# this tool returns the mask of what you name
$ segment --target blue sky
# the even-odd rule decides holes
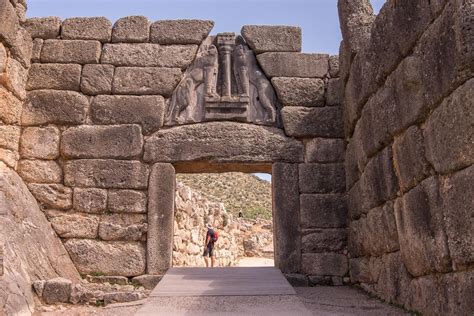
[[[248,24],[283,25],[293,25],[302,27],[303,39],[303,52],[310,52],[338,54],[341,37],[337,12],[337,0],[28,0],[27,17],[59,16],[64,19],[68,17],[105,16],[113,22],[119,18],[130,15],[143,15],[148,17],[150,21],[166,19],[208,19],[216,22],[211,34],[222,32],[232,32],[239,33],[242,26]],[[371,0],[375,12],[379,11],[385,0]],[[270,180],[270,175],[256,174],[264,179]]]

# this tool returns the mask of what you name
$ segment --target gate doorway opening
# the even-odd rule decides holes
[[[260,266],[274,266],[274,241],[271,173],[260,173],[224,172],[220,173],[177,173],[174,209],[172,267],[204,267],[205,263],[203,255],[208,224],[218,233],[218,239],[215,243],[213,251],[216,259],[215,266],[219,267]]]

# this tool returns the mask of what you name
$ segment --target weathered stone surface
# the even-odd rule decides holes
[[[137,301],[146,297],[143,293],[139,292],[111,292],[107,293],[104,293],[104,304],[107,305],[114,303],[121,303]]]
[[[63,132],[61,140],[61,156],[68,158],[130,158],[137,157],[141,153],[143,145],[143,138],[140,126],[136,125],[115,125],[111,126],[84,126],[72,127]]]
[[[329,57],[329,73],[332,79],[333,78],[339,77],[339,67],[340,69],[339,62],[339,56],[335,55]]]
[[[158,163],[153,165],[150,177],[150,183],[148,193],[149,198],[148,209],[148,219],[147,248],[147,274],[161,274],[172,266],[173,242],[174,210],[176,179],[174,167],[170,164]]]
[[[43,183],[57,183],[61,182],[62,176],[62,171],[60,166],[56,161],[46,160],[21,160],[18,164],[18,172],[23,179],[28,182]]]
[[[111,65],[104,65],[88,64],[83,67],[80,88],[83,93],[89,95],[110,94],[112,90],[112,84],[114,72],[114,67]]]
[[[474,245],[472,242],[474,233],[472,219],[472,211],[474,208],[474,188],[472,181],[474,174],[474,167],[471,166],[458,172],[451,176],[444,177],[441,187],[446,234],[447,234],[450,253],[455,270],[460,269],[474,262]]]
[[[338,11],[342,34],[348,50],[352,53],[355,53],[360,50],[366,45],[370,38],[370,35],[375,18],[373,10],[369,0],[340,0],[338,3]]]
[[[336,79],[329,79],[326,94],[326,104],[329,105],[341,105],[343,102],[343,82],[338,78]]]
[[[34,63],[29,70],[29,77],[26,86],[26,90],[50,89],[79,91],[79,87],[81,75],[81,66],[76,64],[42,64]]]
[[[283,106],[324,106],[325,83],[322,79],[314,78],[300,78],[278,77],[274,77],[271,81],[277,93],[279,100],[282,102]]]
[[[62,24],[61,31],[61,39],[80,40],[97,40],[101,42],[109,42],[111,37],[112,29],[112,24],[107,18],[103,17],[89,17],[85,18],[69,18],[64,20]]]
[[[277,26],[255,25],[244,25],[241,30],[241,34],[253,51],[257,54],[265,52],[301,52],[301,28],[292,26]]]
[[[345,154],[345,141],[341,139],[314,138],[307,142],[305,146],[305,162],[343,162]]]
[[[322,78],[327,75],[329,68],[329,55],[325,54],[314,54],[277,52],[273,53],[269,52],[258,55],[257,58],[260,65],[268,77],[291,77],[314,78]]]
[[[137,285],[142,286],[146,289],[150,290],[154,289],[163,276],[159,275],[141,275],[135,277],[131,279],[132,284],[136,284]]]
[[[346,226],[347,209],[344,195],[338,194],[300,194],[300,224],[302,228],[338,228]]]
[[[60,184],[45,184],[29,183],[28,188],[36,199],[44,208],[63,209],[70,209],[72,206],[72,191],[71,189]]]
[[[125,276],[129,277],[144,274],[146,261],[145,254],[145,248],[143,244],[139,242],[108,242],[92,240],[76,239],[69,239],[64,245],[69,253],[79,272],[88,274],[95,273],[101,273],[107,275]]]
[[[102,96],[95,97],[91,105],[91,118],[94,123],[103,124],[141,124],[143,133],[148,134],[155,131],[163,125],[163,119],[165,108],[165,101],[163,97],[159,96]]]
[[[18,61],[12,58],[8,58],[7,60],[5,72],[2,74],[0,74],[0,85],[2,85],[12,92],[16,97],[22,100],[26,98],[26,92],[24,88],[27,81],[28,73],[27,69]]]
[[[57,234],[62,238],[88,238],[93,239],[97,237],[99,224],[99,217],[94,215],[89,215],[77,213],[67,213],[55,211],[48,211],[47,216]]]
[[[129,16],[118,19],[115,23],[112,30],[112,42],[116,43],[119,42],[139,42],[148,42],[149,37],[150,23],[147,17],[143,16]]]
[[[275,162],[280,161],[297,162],[303,160],[303,146],[299,141],[288,138],[279,129],[231,122],[208,122],[210,123],[180,126],[165,130],[159,131],[146,141],[145,146],[144,160],[150,162],[164,162],[209,160],[216,162]]]
[[[89,188],[74,188],[73,200],[73,204],[74,210],[81,212],[90,213],[102,213],[106,211],[107,207],[107,192],[105,189]]]
[[[422,182],[403,196],[403,198],[397,200],[395,207],[395,213],[401,253],[404,263],[411,275],[416,276],[424,275],[435,272],[448,272],[451,268],[451,259],[449,255],[448,244],[443,222],[443,210],[441,197],[439,191],[438,180],[434,177],[430,177]]]
[[[317,137],[342,138],[344,134],[341,107],[335,107],[310,108],[300,107],[284,107],[281,112],[284,127],[287,135],[295,137]]]
[[[324,275],[343,276],[347,274],[348,270],[348,261],[346,256],[342,254],[330,253],[320,253],[316,254],[306,253],[302,255],[302,271],[307,274],[318,275]]]
[[[208,35],[214,25],[214,21],[202,20],[160,20],[162,21],[157,21],[151,24],[150,33],[150,40],[152,43],[165,44],[200,44]]]
[[[64,166],[64,184],[72,186],[108,188],[120,188],[143,189],[147,188],[148,178],[148,167],[138,161],[125,161],[115,160],[93,159],[87,160],[75,160],[66,162]]]
[[[14,169],[16,169],[17,165],[17,162],[19,158],[18,152],[9,150],[7,149],[0,148],[0,161],[4,162],[6,165]]]
[[[101,217],[99,228],[99,237],[103,240],[116,240],[135,241],[146,240],[147,224],[147,219],[145,215],[133,214],[110,214]]]
[[[398,138],[396,138],[393,147],[394,165],[397,173],[402,191],[406,191],[416,185],[420,181],[429,175],[430,171],[430,167],[425,157],[425,151],[422,131],[416,126],[411,126],[404,134]]]
[[[14,96],[7,90],[0,86],[0,120],[7,124],[15,124],[20,122],[21,113],[22,109],[22,102]]]
[[[44,41],[43,39],[37,38],[33,40],[33,44],[31,60],[32,63],[39,63],[41,60],[41,52]]]
[[[23,125],[40,125],[50,123],[62,125],[65,124],[72,125],[84,123],[86,117],[86,113],[89,103],[86,97],[76,92],[68,91],[44,90],[36,90],[28,93],[28,102],[24,107],[22,112],[21,121]]]
[[[80,277],[69,257],[60,240],[55,234],[43,213],[39,208],[37,203],[20,177],[11,169],[0,162],[0,185],[2,194],[0,194],[0,243],[3,248],[3,274],[0,278],[0,284],[1,302],[0,313],[7,315],[34,313],[35,305],[32,283],[38,279],[50,279],[62,276],[79,283]]]
[[[71,294],[72,288],[72,281],[61,277],[60,277],[49,280],[47,280],[44,286],[42,299],[48,304],[68,303]]]
[[[146,193],[142,191],[130,190],[110,190],[108,194],[107,207],[109,212],[126,213],[146,213],[147,199]]]
[[[2,73],[5,71],[7,60],[8,57],[7,52],[3,44],[0,43],[0,73]]]
[[[303,231],[301,245],[302,243],[302,249],[301,247],[303,253],[312,253],[331,252],[340,251],[344,249],[347,243],[347,234],[346,229],[319,229],[313,230]]]
[[[341,163],[337,163],[319,164],[314,163],[310,164],[299,164],[299,185],[301,193],[341,193],[345,192],[345,180],[344,165]]]
[[[58,37],[60,33],[61,21],[60,17],[41,17],[39,18],[29,18],[23,26],[31,35],[32,38],[50,39],[54,39]]]
[[[375,281],[371,272],[370,259],[368,258],[351,258],[349,260],[350,274],[351,282],[356,283],[360,283],[371,284]]]
[[[474,132],[474,114],[472,110],[474,106],[474,79],[471,79],[449,96],[428,118],[424,132],[427,158],[438,172],[444,173],[465,167],[474,163],[474,147],[472,144],[472,136]]]
[[[309,281],[307,276],[303,274],[297,273],[285,273],[284,276],[290,285],[294,287],[307,287],[308,285],[308,281]]]
[[[86,278],[90,283],[96,283],[101,284],[105,283],[123,285],[127,285],[129,284],[128,279],[127,277],[119,276],[105,276],[99,275],[101,276],[95,276],[87,275]]]
[[[112,92],[116,94],[134,94],[138,95],[157,94],[169,97],[181,79],[182,72],[179,68],[135,67],[118,67],[115,71]]]
[[[275,266],[279,268],[283,273],[292,273],[300,271],[301,265],[301,242],[300,238],[293,238],[290,236],[299,236],[300,232],[298,222],[300,210],[298,182],[298,164],[276,163],[272,165],[272,200],[274,207],[273,213],[274,219],[274,229],[279,232],[275,236],[274,244],[275,246]]]
[[[18,126],[0,125],[0,147],[3,148],[15,151],[18,151],[19,145],[21,128]]]
[[[60,133],[58,128],[54,126],[49,126],[45,127],[30,127],[24,128],[21,136],[20,151],[22,158],[55,159],[59,156],[59,143]]]
[[[41,52],[41,62],[46,63],[66,63],[89,64],[94,64],[99,62],[101,51],[101,44],[97,41],[77,41],[63,40],[45,40]]]
[[[198,47],[197,45],[176,45],[164,46],[156,44],[146,43],[142,43],[138,44],[105,44],[100,62],[107,64],[112,64],[116,66],[127,66],[148,67],[187,68],[193,61],[197,51]]]

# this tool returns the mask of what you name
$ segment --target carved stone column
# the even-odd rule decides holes
[[[222,88],[221,95],[224,97],[230,97],[232,94],[232,75],[231,71],[232,63],[231,57],[235,46],[235,33],[221,33],[217,35],[217,39],[218,49],[221,57],[222,67]]]

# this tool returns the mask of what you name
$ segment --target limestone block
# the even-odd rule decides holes
[[[443,201],[443,208],[445,221],[445,225],[450,253],[456,271],[457,270],[466,267],[474,261],[474,244],[472,243],[474,231],[472,221],[472,212],[474,208],[474,188],[472,184],[472,180],[474,175],[474,167],[471,166],[452,175],[444,177],[442,181],[441,189]]]
[[[331,78],[335,78],[339,77],[339,71],[340,65],[339,60],[339,56],[335,55],[333,55],[329,57],[329,73],[331,77]]]
[[[18,126],[0,125],[0,147],[6,149],[8,149],[14,151],[18,151],[19,145],[21,128]]]
[[[474,132],[474,114],[472,110],[474,106],[474,79],[471,79],[459,88],[448,97],[443,102],[431,115],[428,119],[424,131],[427,158],[438,172],[445,173],[474,164],[474,147],[472,144],[472,136]]]
[[[7,60],[8,57],[7,52],[3,44],[0,43],[0,74],[4,72],[6,68]]]
[[[47,280],[44,286],[43,293],[42,297],[45,303],[49,304],[68,303],[71,294],[72,288],[72,281],[61,277],[60,277],[49,280]]]
[[[345,155],[345,141],[342,139],[315,138],[314,138],[307,142],[305,146],[305,162],[343,162]]]
[[[344,134],[341,107],[335,107],[309,108],[301,107],[284,107],[281,112],[284,127],[287,135],[295,137],[315,137],[338,138],[342,138]]]
[[[196,55],[198,47],[197,45],[169,45],[165,46],[149,43],[129,44],[123,43],[125,44],[105,44],[102,55],[101,62],[107,64],[112,64],[116,66],[157,67],[178,68],[185,69],[192,63]]]
[[[32,51],[31,62],[34,63],[40,63],[41,59],[41,52],[44,41],[44,40],[39,38],[35,38],[33,41],[33,46]]]
[[[81,212],[90,213],[102,213],[106,211],[107,207],[107,192],[105,189],[89,188],[74,188],[73,200],[73,204],[74,210]]]
[[[323,78],[327,75],[329,68],[329,55],[325,54],[290,53],[288,52],[270,52],[257,55],[257,59],[260,65],[268,77],[290,77],[313,78]]]
[[[174,167],[170,164],[158,163],[153,165],[150,176],[148,212],[147,256],[147,274],[161,274],[172,266],[173,238],[174,209],[175,203],[176,177]]]
[[[25,28],[20,27],[16,32],[12,43],[10,47],[10,51],[13,57],[20,62],[23,67],[28,68],[30,64],[32,49],[33,44],[29,32],[24,29]]]
[[[0,85],[0,120],[7,124],[16,124],[20,122],[22,107],[22,102],[18,99],[11,93]]]
[[[167,45],[172,44],[200,44],[209,34],[214,25],[214,21],[202,20],[160,20],[162,21],[157,21],[151,24],[150,33],[150,40],[152,43],[165,44]]]
[[[371,284],[375,281],[372,275],[370,268],[370,258],[350,258],[349,261],[350,273],[351,283],[360,283]]]
[[[31,35],[33,39],[37,38],[44,39],[55,39],[59,37],[61,25],[61,19],[58,17],[42,17],[38,18],[29,18],[23,26]]]
[[[79,91],[79,86],[81,75],[81,66],[76,64],[42,64],[34,63],[29,70],[29,75],[26,87],[27,90],[51,89],[58,90],[66,90]]]
[[[302,240],[301,242],[302,246],[302,253],[310,253],[333,252],[340,251],[344,249],[347,243],[347,234],[346,229],[319,229],[313,230],[303,231]]]
[[[85,187],[110,188],[120,188],[143,189],[147,188],[148,180],[148,167],[138,161],[126,161],[98,159],[90,159],[86,160],[74,160],[66,162],[64,166],[64,181],[66,185]]]
[[[97,41],[87,41],[77,40],[73,41],[69,40],[45,40],[41,52],[41,62],[46,63],[66,63],[89,64],[99,63],[101,52],[101,44]]]
[[[343,276],[347,274],[348,270],[348,261],[346,256],[342,254],[330,253],[306,253],[302,255],[302,271],[307,274],[316,275],[324,275]]]
[[[26,95],[25,87],[27,80],[28,76],[28,72],[26,68],[17,60],[12,58],[8,58],[7,61],[5,71],[3,74],[0,74],[0,85],[2,85],[9,90],[18,98],[22,100],[25,99]]]
[[[71,189],[60,184],[43,184],[29,183],[28,188],[36,199],[42,206],[46,208],[61,209],[70,209],[72,206],[72,191]]]
[[[142,276],[137,276],[131,279],[132,284],[136,284],[137,285],[142,286],[146,289],[150,290],[154,289],[160,280],[161,280],[162,276],[158,275],[140,275]]]
[[[146,261],[144,244],[140,242],[110,242],[82,239],[70,239],[64,244],[79,272],[84,274],[99,273],[106,275],[123,276],[129,277],[144,274]]]
[[[143,145],[143,138],[140,126],[136,125],[112,125],[110,126],[84,126],[72,127],[63,132],[61,140],[61,156],[68,158],[116,158],[123,159],[137,157],[141,153]]]
[[[145,142],[144,160],[150,162],[198,161],[204,159],[216,162],[275,162],[280,161],[297,162],[303,160],[303,146],[299,141],[286,137],[280,129],[232,122],[211,122],[203,124],[196,124],[176,127],[171,129],[161,130],[156,133]]]
[[[126,213],[146,213],[147,199],[146,193],[142,191],[130,190],[109,190],[108,195],[107,208],[109,212]]]
[[[60,133],[58,128],[54,126],[48,126],[46,127],[30,127],[24,128],[21,136],[20,151],[22,158],[54,159],[56,159],[59,155],[59,141]],[[41,143],[41,147],[37,145]]]
[[[274,77],[271,81],[283,106],[324,106],[325,83],[322,79],[314,78],[302,78],[280,77]]]
[[[112,42],[116,43],[119,42],[139,42],[148,42],[150,29],[150,23],[147,17],[143,16],[129,16],[118,19],[113,26],[112,33]]]
[[[83,67],[80,88],[83,93],[89,95],[110,94],[112,89],[112,84],[114,72],[114,67],[111,65],[104,65],[88,64]]]
[[[17,160],[18,162],[19,158],[18,152],[0,148],[0,161],[4,162],[5,164],[11,168],[16,169],[17,165]]]
[[[118,67],[115,72],[112,90],[113,94],[129,94],[142,95],[157,94],[169,97],[181,79],[182,74],[179,68],[142,67]]]
[[[341,105],[343,102],[343,82],[338,78],[336,79],[329,79],[328,84],[326,95],[326,101],[327,105]]]
[[[299,185],[301,193],[341,193],[345,192],[345,180],[344,165],[341,163],[334,163],[320,164],[313,163],[309,164],[299,164]]]
[[[397,138],[395,140],[393,147],[394,165],[400,182],[400,186],[403,192],[407,191],[414,186],[420,181],[429,175],[430,171],[430,167],[425,157],[425,151],[422,132],[417,126],[411,126],[404,134]]]
[[[54,211],[47,211],[47,216],[57,234],[62,238],[88,238],[93,239],[97,237],[99,224],[99,217],[94,215],[83,214],[77,213],[69,213]]]
[[[163,126],[163,119],[165,108],[165,101],[163,97],[159,96],[108,96],[102,95],[94,98],[91,105],[91,118],[94,123],[101,124],[140,124],[144,134],[150,134]]]
[[[302,36],[300,27],[288,26],[277,26],[255,25],[244,25],[241,30],[241,34],[252,50],[257,54],[265,52],[300,52],[301,48]]]
[[[274,206],[274,230],[279,232],[275,236],[274,244],[275,250],[275,266],[279,268],[283,273],[291,273],[300,271],[301,267],[301,242],[300,238],[294,238],[291,236],[300,236],[300,230],[298,225],[300,210],[298,182],[298,164],[276,163],[272,165],[272,202]]]
[[[400,199],[398,199],[395,205],[395,213],[401,253],[404,264],[412,276],[419,276],[435,272],[448,272],[451,268],[451,259],[449,255],[448,244],[444,227],[442,203],[437,179],[434,177],[430,177],[408,192]]]
[[[114,240],[137,241],[146,240],[147,224],[147,220],[146,215],[136,214],[109,214],[101,217],[99,228],[99,235],[100,239],[109,241]]]
[[[28,182],[41,183],[60,183],[62,178],[62,169],[56,161],[48,160],[20,160],[18,166],[18,171],[20,175],[24,180]]]
[[[302,228],[338,228],[346,226],[347,212],[347,208],[344,195],[340,194],[300,194],[300,224]]]
[[[21,118],[22,124],[27,126],[32,125],[39,125],[51,123],[61,125],[65,124],[70,125],[74,125],[83,123],[86,117],[86,113],[89,103],[87,98],[77,92],[69,91],[45,90],[37,90],[28,93],[28,99],[26,105],[24,106]]]
[[[69,18],[64,20],[62,24],[61,31],[61,38],[68,40],[96,40],[102,42],[109,42],[111,38],[112,28],[112,24],[107,18],[103,17],[88,17],[86,18]]]
[[[0,28],[0,32],[2,39],[6,42],[8,46],[12,46],[15,42],[16,37],[16,33],[19,28],[19,21],[14,8],[12,4],[8,1],[0,1],[0,21],[2,21]]]

